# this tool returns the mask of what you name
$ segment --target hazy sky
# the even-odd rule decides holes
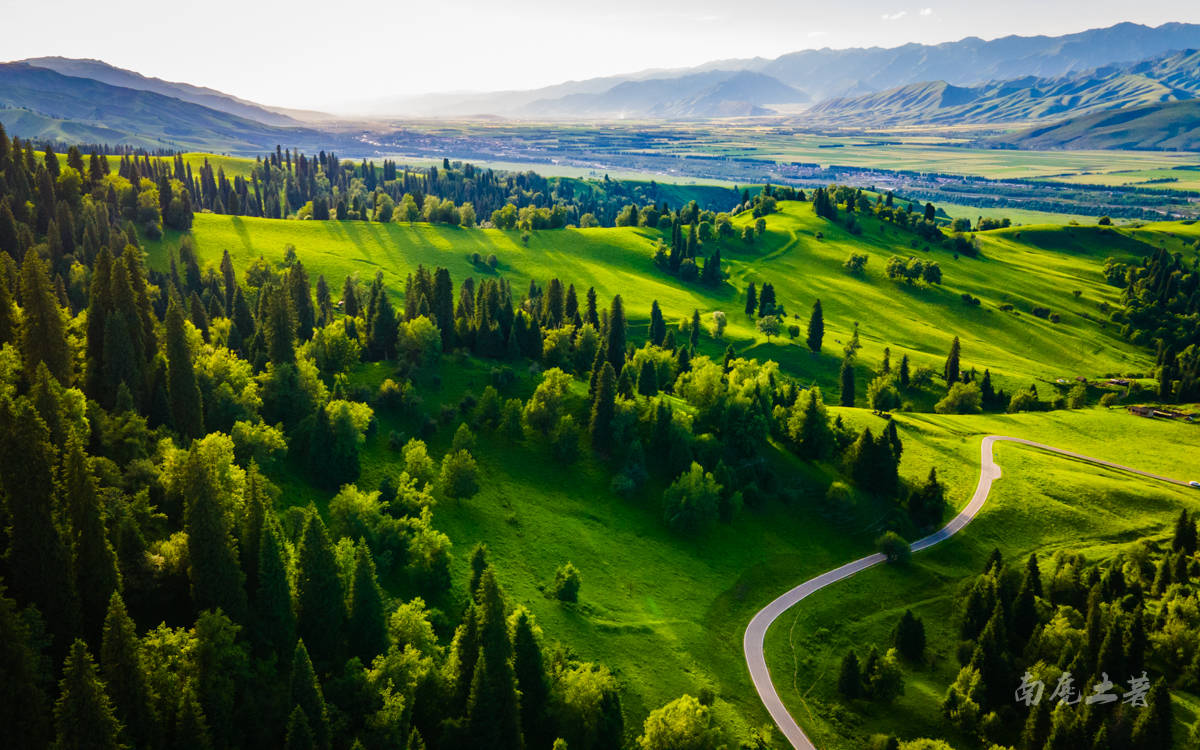
[[[1130,20],[1155,26],[1168,21],[1200,22],[1200,3],[1193,0],[924,0],[858,0],[854,1],[766,0],[744,3],[725,0],[609,0],[587,4],[547,0],[437,0],[360,3],[307,0],[215,0],[165,3],[160,0],[114,0],[104,3],[77,0],[13,0],[1,13],[7,27],[27,29],[27,33],[5,34],[0,59],[53,55],[96,58],[152,76],[203,85],[271,105],[319,108],[382,97],[436,91],[523,88],[653,67],[677,67],[730,57],[774,56],[799,49],[944,42],[968,36],[1063,34]]]

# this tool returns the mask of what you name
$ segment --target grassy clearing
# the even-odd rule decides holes
[[[947,736],[940,714],[940,702],[958,670],[954,599],[963,581],[979,572],[992,548],[999,548],[1007,559],[1022,559],[1035,550],[1042,557],[1064,549],[1081,551],[1091,560],[1106,558],[1142,538],[1167,539],[1179,509],[1200,510],[1200,493],[1151,481],[1010,444],[997,444],[995,455],[1004,472],[982,513],[964,532],[916,558],[908,568],[878,567],[814,595],[778,621],[767,635],[767,657],[778,688],[788,708],[821,748],[861,748],[861,736],[879,732],[905,737]],[[1187,480],[1200,457],[1200,431],[1193,426],[1139,419],[1119,411],[1087,410],[1034,415],[979,417],[901,416],[907,471],[929,462],[950,479],[959,506],[968,498],[977,476],[978,445],[984,433],[1025,437]],[[852,645],[863,654],[871,644],[885,645],[897,620],[907,607],[925,621],[933,665],[906,672],[906,694],[890,707],[870,707],[860,716],[839,707],[835,684],[839,660]],[[1191,723],[1195,696],[1177,692],[1178,721]],[[1137,444],[1136,452],[1121,447]]]

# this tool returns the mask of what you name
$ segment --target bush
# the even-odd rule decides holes
[[[1083,383],[1079,383],[1072,387],[1067,396],[1067,406],[1072,409],[1078,409],[1087,406],[1087,388]]]
[[[574,603],[578,601],[578,595],[581,584],[581,578],[578,570],[570,561],[556,570],[555,577],[552,587],[552,593],[557,600]]]
[[[710,471],[706,473],[698,463],[692,462],[689,469],[680,475],[664,492],[664,516],[671,528],[678,531],[687,531],[701,529],[716,519],[718,502],[721,488]]]
[[[1050,317],[1051,312],[1049,308],[1042,306],[1035,306],[1031,309],[1031,313],[1036,317],[1046,319]]]
[[[982,395],[979,385],[973,382],[969,383],[955,382],[944,397],[934,405],[935,412],[942,414],[962,414],[977,413],[981,411],[982,401]]]
[[[801,328],[797,325],[793,324],[787,327],[787,331],[789,338],[794,339],[798,337]]]
[[[907,541],[894,531],[888,531],[878,538],[875,543],[877,551],[885,555],[889,564],[905,564],[911,559],[911,548]]]
[[[844,263],[843,266],[846,271],[855,275],[860,275],[864,273],[866,265],[869,259],[868,255],[861,253],[856,253],[852,252]]]
[[[961,297],[964,303],[971,306],[980,306],[981,302],[979,298],[975,297],[968,293],[962,293]]]
[[[1007,408],[1008,413],[1016,413],[1030,411],[1038,411],[1043,410],[1043,405],[1038,399],[1037,395],[1031,391],[1023,391],[1013,395]]]
[[[467,450],[459,450],[447,454],[443,459],[439,479],[439,484],[443,493],[447,498],[456,499],[464,499],[472,497],[478,492],[479,488],[477,463]]]
[[[1099,402],[1101,406],[1108,408],[1118,403],[1120,399],[1119,393],[1109,392],[1102,395]]]

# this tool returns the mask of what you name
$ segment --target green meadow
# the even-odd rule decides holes
[[[314,278],[320,273],[337,291],[346,275],[369,281],[379,270],[395,295],[402,291],[404,277],[419,265],[448,267],[455,281],[499,272],[521,290],[531,279],[543,283],[556,276],[581,290],[593,285],[603,302],[621,293],[633,325],[645,325],[652,300],[658,300],[670,322],[699,312],[725,311],[729,322],[725,338],[746,356],[775,360],[802,381],[833,385],[844,345],[856,320],[860,325],[863,394],[868,373],[889,346],[895,361],[905,352],[917,364],[939,369],[954,335],[961,337],[966,366],[987,367],[1005,388],[1026,387],[1036,380],[1150,372],[1153,362],[1148,353],[1123,341],[1100,308],[1119,303],[1118,289],[1105,285],[1100,268],[1110,254],[1129,260],[1153,251],[1161,242],[1188,252],[1197,228],[1182,224],[1150,225],[1141,229],[1049,226],[1025,226],[977,234],[982,249],[979,258],[958,257],[943,248],[911,247],[912,235],[870,218],[862,219],[863,232],[858,236],[815,216],[808,203],[785,203],[781,212],[768,217],[766,233],[751,245],[732,239],[719,243],[729,279],[719,290],[684,283],[652,266],[651,257],[658,230],[621,228],[547,230],[530,233],[526,244],[520,232],[397,223],[282,221],[198,214],[191,232],[202,261],[215,267],[225,249],[241,270],[257,257],[279,262],[291,244]],[[813,301],[821,298],[828,330],[824,352],[814,356],[803,347],[803,337],[764,339],[743,312],[745,287],[772,283],[789,316],[787,322],[804,328]],[[945,277],[941,286],[911,285],[887,279],[883,269],[892,255],[938,261]],[[152,266],[165,269],[181,237],[169,231],[162,241],[146,243]],[[864,276],[851,276],[841,266],[852,251],[869,256]],[[475,253],[499,259],[498,272],[471,262]],[[1029,314],[1040,305],[1060,315],[1057,323]],[[982,300],[977,307],[963,303],[963,293]]]

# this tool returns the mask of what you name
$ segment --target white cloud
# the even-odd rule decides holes
[[[922,8],[919,12],[919,15],[923,17],[928,17],[933,15],[935,13],[931,7]]]
[[[830,33],[827,31],[820,30],[818,31],[811,31],[807,33],[807,37],[812,38],[817,38],[826,36]]]
[[[882,20],[887,21],[891,21],[898,20],[904,17],[908,14],[908,10],[901,10],[896,12],[888,14],[884,13],[881,17]]]

